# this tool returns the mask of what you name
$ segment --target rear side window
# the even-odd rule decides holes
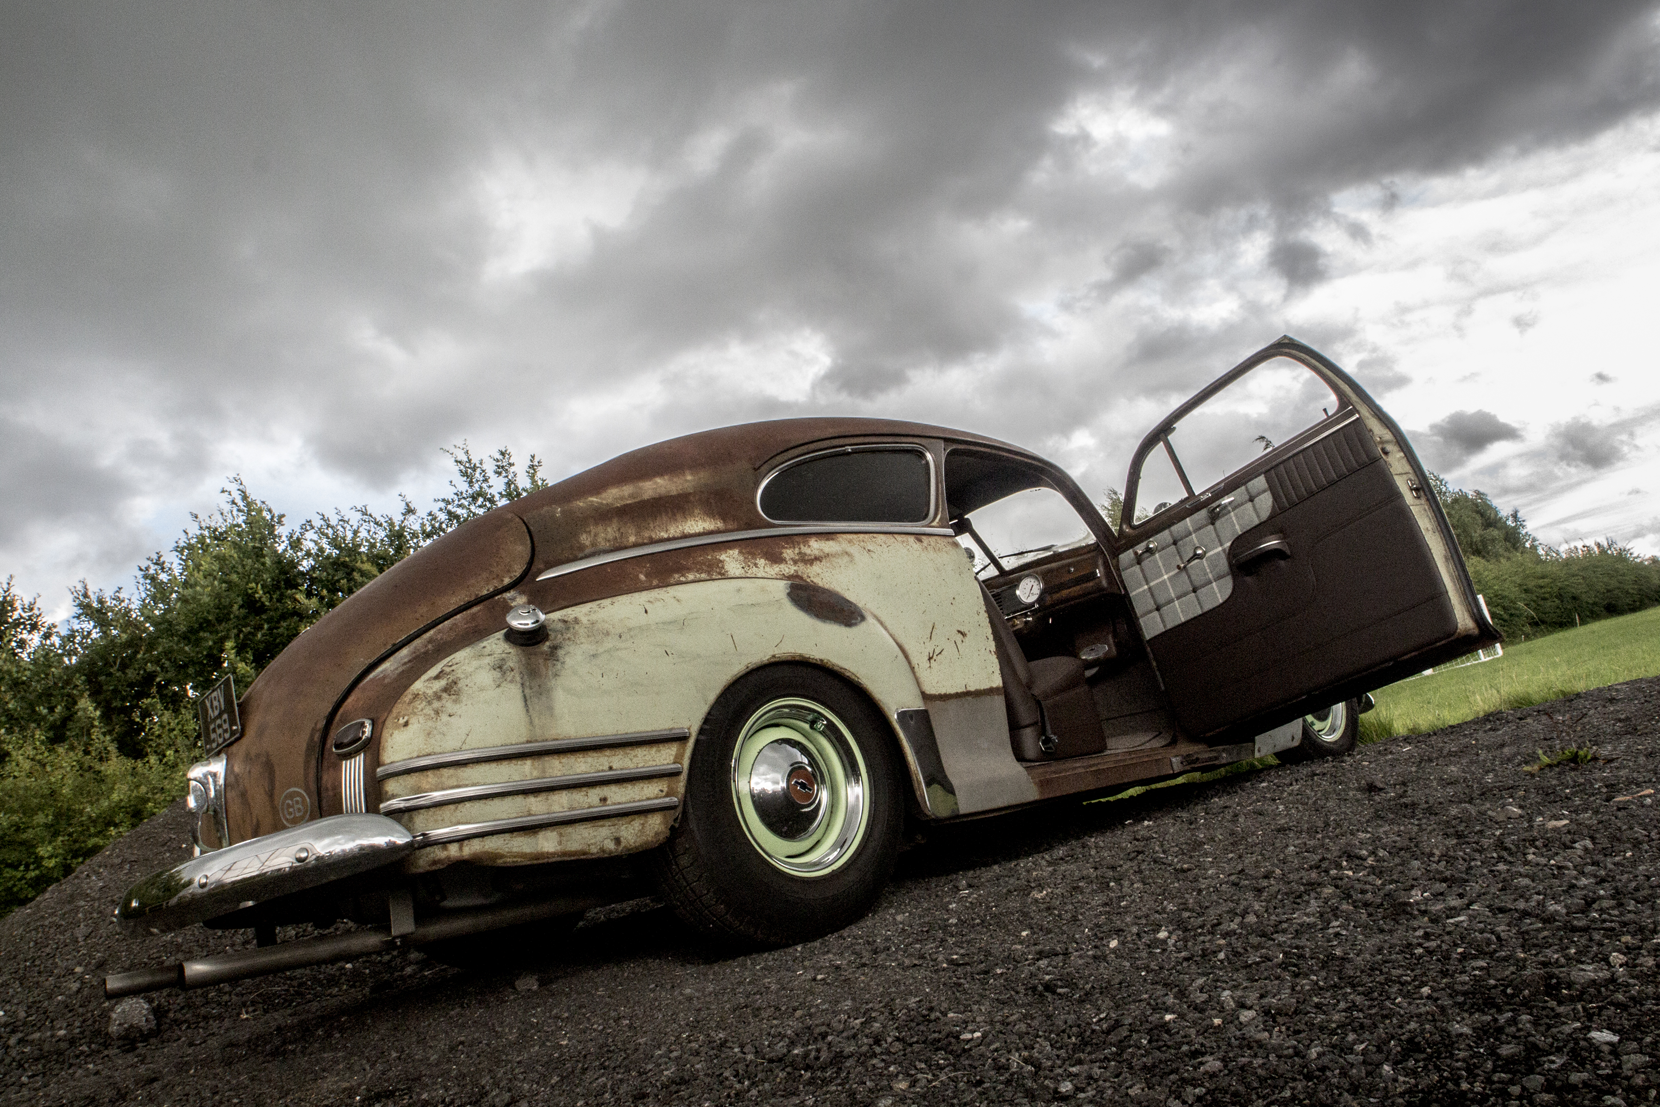
[[[930,458],[922,449],[909,447],[852,448],[799,460],[773,474],[764,484],[759,497],[760,510],[768,519],[779,522],[924,524],[933,516],[933,479]]]

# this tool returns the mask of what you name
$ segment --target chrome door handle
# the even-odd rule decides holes
[[[1249,566],[1269,558],[1289,559],[1292,555],[1290,548],[1283,534],[1274,534],[1263,537],[1245,550],[1232,552],[1230,562],[1233,568],[1243,571]]]

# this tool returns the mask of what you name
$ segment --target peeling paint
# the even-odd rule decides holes
[[[709,705],[743,672],[767,662],[808,660],[847,675],[867,690],[885,714],[923,706],[922,695],[898,645],[874,618],[847,627],[817,619],[789,601],[787,581],[744,578],[695,582],[566,609],[548,617],[549,641],[537,647],[514,647],[494,633],[439,662],[400,698],[383,730],[380,760],[382,764],[434,753],[574,736],[697,727]],[[503,864],[550,859],[592,846],[606,853],[646,849],[662,841],[673,819],[656,813],[632,817],[605,835],[586,824],[455,843],[424,853]],[[592,751],[427,771],[383,781],[384,797],[458,786],[650,763],[686,763],[689,742]],[[401,821],[414,829],[572,809],[597,802],[597,794],[576,790],[477,801],[406,814]],[[606,787],[607,802],[679,794],[683,777]]]

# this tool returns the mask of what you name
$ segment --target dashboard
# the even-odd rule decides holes
[[[1006,573],[987,578],[985,584],[994,601],[1017,635],[1036,627],[1041,620],[1069,614],[1084,614],[1074,609],[1097,606],[1089,602],[1122,592],[1109,573],[1100,549],[1091,545],[1057,550],[1024,563]]]

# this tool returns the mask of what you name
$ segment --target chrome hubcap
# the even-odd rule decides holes
[[[1305,716],[1305,722],[1308,728],[1319,741],[1326,743],[1333,743],[1342,739],[1346,726],[1348,709],[1346,702],[1339,702],[1319,712],[1312,713]]]
[[[786,728],[772,727],[762,733],[769,739],[756,752],[747,783],[750,805],[762,827],[770,834],[787,841],[798,842],[812,833],[824,819],[826,806],[817,782],[819,775],[810,752],[801,741],[777,735]]]
[[[796,876],[817,877],[834,871],[852,855],[869,822],[864,786],[866,767],[856,744],[839,718],[820,705],[803,699],[779,699],[765,705],[744,724],[732,760],[732,795],[741,826],[761,854],[773,865]]]

